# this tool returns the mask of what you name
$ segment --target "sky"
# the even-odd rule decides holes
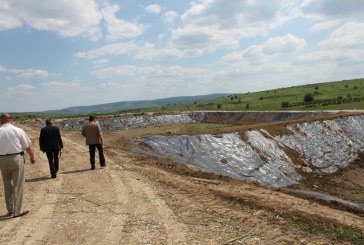
[[[31,112],[124,101],[146,100],[182,96],[190,96],[217,93],[244,93],[299,85],[364,77],[364,1],[360,0],[179,0],[54,0],[47,1],[30,0],[0,0],[0,112]]]

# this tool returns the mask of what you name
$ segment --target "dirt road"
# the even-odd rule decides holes
[[[308,200],[259,186],[218,176],[195,172],[179,167],[169,165],[157,159],[144,159],[127,151],[120,140],[125,133],[105,133],[105,154],[108,166],[104,169],[97,167],[95,171],[89,170],[88,151],[79,132],[62,132],[65,147],[61,160],[59,173],[56,179],[51,179],[45,154],[41,153],[38,145],[39,129],[30,125],[20,125],[30,135],[38,162],[32,166],[27,155],[24,210],[30,210],[29,214],[20,218],[10,219],[0,216],[0,244],[333,244],[337,242],[326,236],[312,236],[294,226],[296,220],[307,218],[318,221],[324,225],[337,224],[343,226],[353,227],[364,233],[364,218],[360,215],[336,209]],[[5,214],[4,193],[1,180],[0,193],[0,215]],[[351,243],[340,241],[340,244]]]

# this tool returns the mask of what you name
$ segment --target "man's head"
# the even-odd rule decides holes
[[[2,124],[11,123],[12,121],[10,114],[6,113],[2,113],[0,117],[0,123]]]
[[[53,124],[53,123],[52,119],[47,119],[46,122],[47,127],[48,126]]]
[[[89,116],[89,121],[91,122],[96,120],[96,116],[92,115]]]

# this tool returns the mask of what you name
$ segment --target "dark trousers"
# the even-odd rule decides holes
[[[99,160],[100,166],[105,166],[105,159],[104,157],[102,144],[92,144],[88,146],[90,147],[89,148],[90,158],[91,167],[94,167],[95,165],[95,151],[97,147],[99,155]]]
[[[55,177],[58,171],[59,167],[59,150],[55,150],[53,151],[47,151],[46,154],[47,156],[50,169],[51,176],[54,177]]]

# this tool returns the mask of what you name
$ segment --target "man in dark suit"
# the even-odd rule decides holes
[[[51,119],[47,119],[46,121],[46,125],[45,127],[41,129],[39,140],[40,149],[41,151],[46,153],[48,159],[50,170],[51,176],[52,178],[56,178],[59,167],[59,155],[62,150],[63,146],[63,144],[59,128],[53,125],[53,123]]]

